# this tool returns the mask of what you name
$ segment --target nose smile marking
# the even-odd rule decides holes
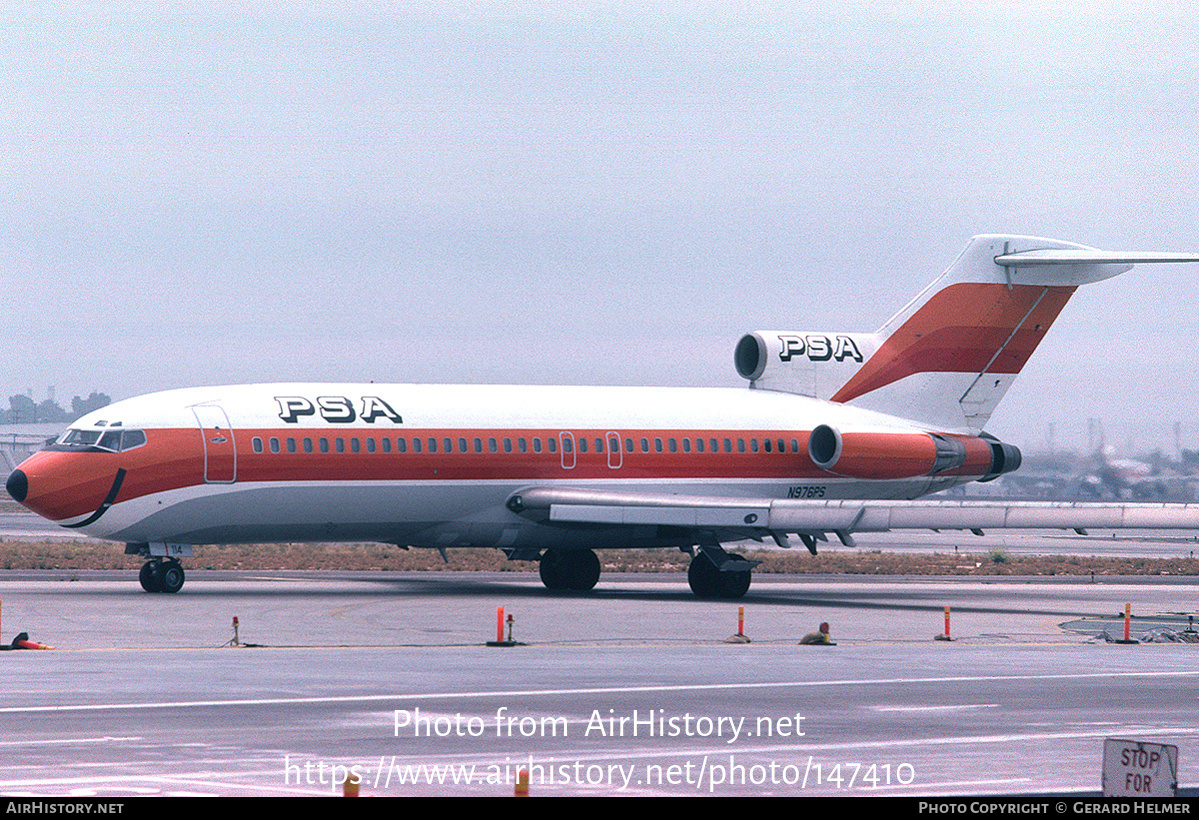
[[[127,471],[123,468],[118,468],[113,484],[106,498],[93,514],[83,521],[73,524],[67,524],[62,526],[69,528],[77,528],[86,526],[98,520],[114,502],[122,484]]]

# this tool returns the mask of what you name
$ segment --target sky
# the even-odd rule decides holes
[[[31,390],[40,401],[52,385],[60,405],[97,389],[116,399],[178,386],[269,381],[335,381],[742,386],[731,359],[738,338],[751,329],[872,331],[938,275],[976,233],[1031,233],[1113,250],[1199,251],[1198,13],[1179,3],[1035,2],[641,2],[165,3],[6,4],[0,11],[0,321],[5,331],[0,397]],[[1176,422],[1183,448],[1199,449],[1198,265],[1146,266],[1078,292],[993,417],[987,430],[1028,450],[1056,446],[1086,447],[1089,419],[1099,419],[1114,447],[1174,452]]]

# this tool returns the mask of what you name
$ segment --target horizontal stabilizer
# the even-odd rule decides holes
[[[1131,252],[1118,252],[1098,250],[1066,249],[1041,249],[1002,254],[995,257],[996,264],[1006,267],[1020,267],[1045,265],[1098,264],[1126,264],[1192,262],[1199,262],[1199,254],[1191,253]]]

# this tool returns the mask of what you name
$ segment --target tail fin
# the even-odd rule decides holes
[[[814,334],[759,331],[740,340],[736,357],[738,369],[756,387],[801,393],[914,419],[946,431],[979,432],[1078,285],[1115,277],[1140,262],[1199,262],[1199,254],[1113,253],[1054,240],[1020,236],[977,235],[958,259],[936,280],[873,334]],[[780,360],[788,365],[766,374],[770,346],[780,350]],[[814,340],[819,354],[810,351]]]

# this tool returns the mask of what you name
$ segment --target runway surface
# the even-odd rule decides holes
[[[1,654],[0,791],[9,795],[332,794],[345,771],[360,775],[362,794],[506,795],[519,768],[530,768],[532,795],[595,794],[676,795],[822,794],[979,795],[1099,790],[1103,738],[1116,737],[1178,744],[1181,784],[1194,787],[1199,743],[1199,644],[1119,645],[1089,642],[1094,631],[1121,628],[1115,616],[1131,601],[1136,633],[1146,624],[1183,628],[1199,592],[1194,579],[870,579],[759,577],[743,602],[750,644],[725,644],[737,625],[738,604],[697,601],[681,576],[608,575],[589,596],[549,594],[528,574],[208,573],[193,570],[183,591],[173,596],[143,594],[131,573],[0,573],[0,629],[6,641],[19,630],[58,649]],[[514,615],[517,648],[490,648],[498,605]],[[831,624],[835,647],[799,646],[798,639],[822,620]],[[935,641],[950,604],[954,642]],[[226,648],[237,615],[241,640],[260,647]]]

